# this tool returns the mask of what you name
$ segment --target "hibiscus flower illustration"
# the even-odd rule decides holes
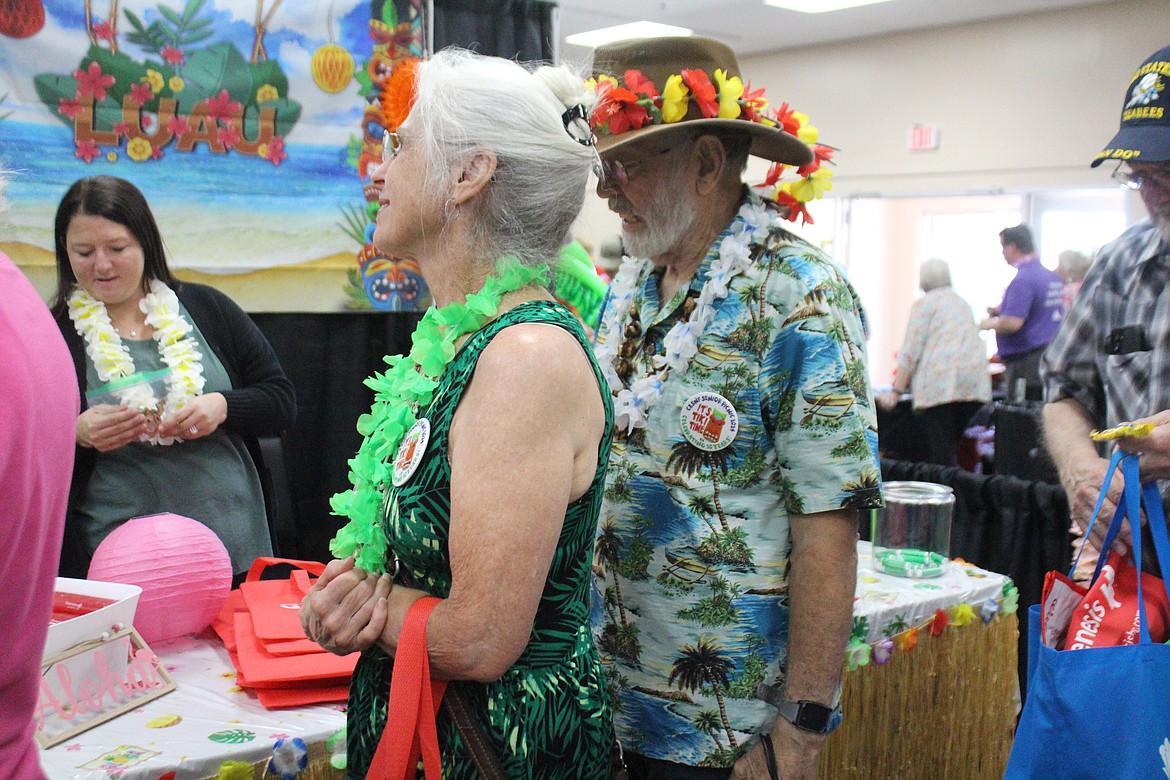
[[[206,99],[207,112],[205,116],[214,123],[221,120],[229,122],[243,110],[241,104],[232,100],[227,90],[221,90],[218,96]]]
[[[89,139],[77,142],[76,147],[75,156],[85,160],[88,164],[97,157],[101,156],[101,152],[93,140]]]
[[[75,70],[73,76],[78,81],[76,96],[80,97],[91,94],[96,102],[103,100],[107,94],[107,88],[115,85],[115,79],[112,75],[104,74],[98,62],[91,62],[86,70]]]

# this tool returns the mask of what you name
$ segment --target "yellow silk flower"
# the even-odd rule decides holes
[[[832,188],[831,172],[828,168],[822,167],[807,177],[798,181],[788,183],[787,189],[799,202],[809,202],[823,196],[824,192]]]
[[[672,123],[680,121],[686,115],[689,98],[689,90],[683,83],[681,75],[675,74],[668,78],[662,93],[662,115],[664,123]]]
[[[715,69],[715,81],[717,86],[719,106],[718,117],[726,119],[735,119],[741,114],[741,107],[738,101],[743,96],[744,86],[740,78],[735,76],[729,77],[723,69]]]
[[[600,82],[607,82],[614,87],[618,86],[616,79],[611,76],[602,74],[595,78],[588,79],[584,82],[587,90],[590,92],[596,92]]]
[[[809,118],[806,114],[799,112],[793,112],[792,116],[800,122],[801,126],[797,134],[798,138],[806,144],[812,145],[817,143],[819,135],[818,129],[810,124]]]
[[[961,603],[958,605],[948,610],[951,620],[951,624],[956,627],[962,627],[972,622],[975,618],[975,613],[972,607],[966,603]]]

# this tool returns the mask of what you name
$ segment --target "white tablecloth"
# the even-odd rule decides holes
[[[343,704],[313,705],[294,709],[269,711],[235,684],[235,672],[227,653],[217,638],[188,637],[151,647],[177,684],[176,690],[41,753],[42,765],[51,780],[70,778],[89,780],[156,780],[169,771],[175,771],[174,780],[200,780],[218,775],[221,764],[229,760],[253,764],[270,759],[276,739],[299,737],[308,745],[323,743],[346,724]]]
[[[961,603],[969,604],[977,614],[988,599],[996,600],[1003,599],[1005,585],[1011,581],[1004,575],[987,571],[971,565],[948,560],[943,565],[943,575],[934,578],[918,579],[897,576],[875,569],[870,542],[858,542],[858,566],[854,608],[854,619],[865,618],[868,625],[867,641],[873,643],[907,628],[920,625],[941,608],[947,609]]]

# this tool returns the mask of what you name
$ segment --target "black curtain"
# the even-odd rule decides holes
[[[296,528],[296,549],[281,552],[286,556],[329,561],[328,543],[343,522],[330,514],[329,497],[350,487],[347,462],[355,454],[362,440],[355,427],[359,415],[368,411],[374,395],[362,382],[373,372],[385,370],[384,355],[409,352],[409,338],[422,314],[339,313],[335,314],[255,314],[251,316],[275,348],[280,363],[296,388],[298,418],[293,428],[286,432],[286,468]]]
[[[452,45],[473,49],[479,53],[520,60],[552,60],[555,49],[554,32],[552,19],[556,3],[528,0],[434,0],[433,46],[436,51]]]

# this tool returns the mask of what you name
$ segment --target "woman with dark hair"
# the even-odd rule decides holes
[[[144,195],[130,182],[108,175],[77,180],[60,202],[54,223],[58,284],[52,312],[73,357],[83,402],[76,426],[76,456],[60,569],[62,576],[85,577],[92,552],[109,533],[130,518],[169,511],[198,520],[213,530],[228,549],[236,575],[246,572],[255,557],[272,554],[260,481],[245,438],[280,433],[295,419],[294,392],[269,343],[248,316],[225,295],[207,286],[179,282],[169,270],[160,232]],[[122,381],[154,373],[155,385]],[[89,405],[86,393],[102,392],[101,402]]]

